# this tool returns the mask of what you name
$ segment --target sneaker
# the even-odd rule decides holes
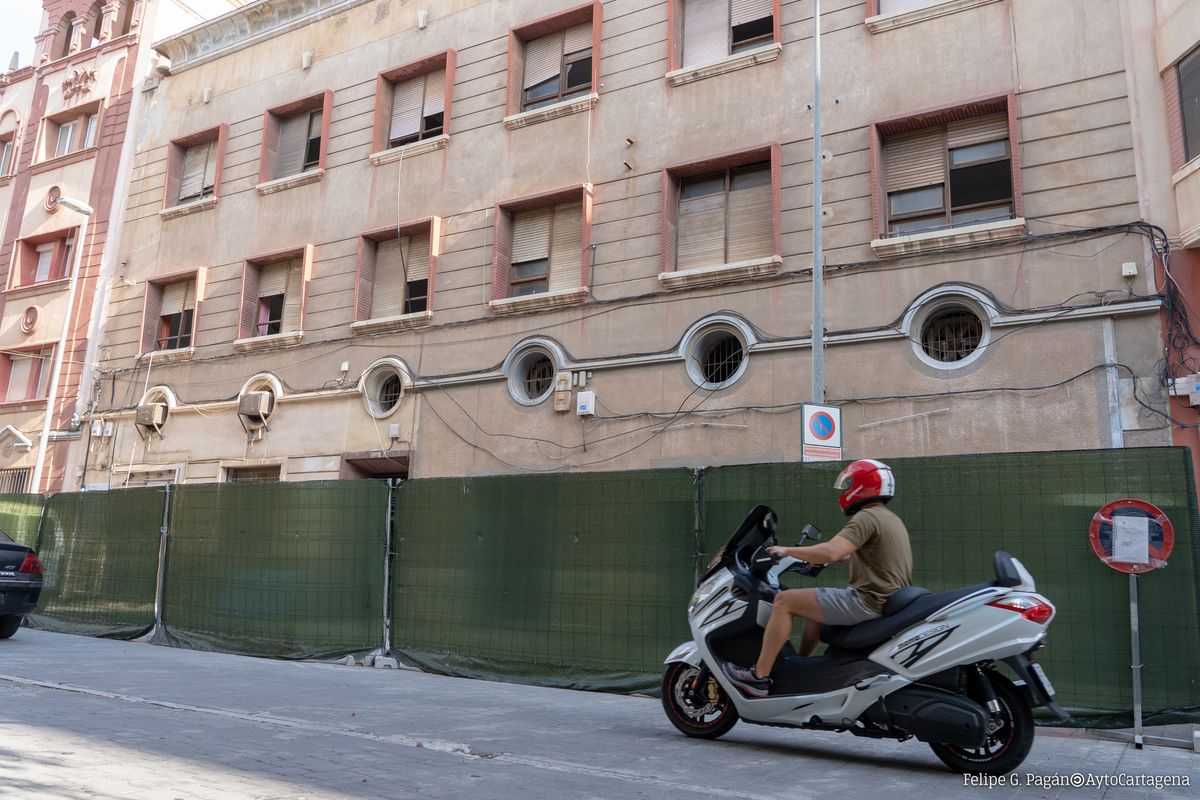
[[[724,662],[722,666],[725,674],[746,696],[757,698],[764,698],[768,696],[772,681],[768,678],[760,678],[754,673],[753,669],[739,666],[730,662]]]

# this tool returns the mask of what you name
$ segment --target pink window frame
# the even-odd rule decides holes
[[[592,23],[592,62],[591,93],[599,93],[599,84],[603,5],[601,0],[593,0],[588,3],[556,13],[510,29],[508,39],[508,55],[506,116],[510,116],[521,112],[524,89],[525,46],[529,42],[588,22]]]
[[[182,172],[183,160],[189,147],[216,140],[216,163],[212,199],[220,197],[221,182],[229,133],[229,125],[223,122],[219,126],[171,140],[169,144],[167,170],[164,182],[163,209],[181,205],[172,199],[178,192],[178,185]]]
[[[144,288],[142,316],[143,324],[141,338],[139,345],[139,357],[156,351],[157,333],[161,319],[161,305],[162,293],[166,286],[177,283],[190,280],[194,281],[196,295],[193,313],[191,343],[190,347],[196,347],[199,331],[199,325],[206,288],[207,268],[202,267],[155,277],[147,282]]]
[[[390,125],[390,109],[385,101],[388,94],[388,84],[394,84],[427,74],[444,68],[446,73],[443,118],[443,135],[448,136],[451,132],[452,102],[456,64],[456,50],[450,49],[378,74],[376,80],[375,104],[372,140],[372,152],[379,152],[388,149],[388,133]]]
[[[679,187],[681,179],[703,176],[763,161],[770,161],[772,201],[773,248],[775,257],[781,257],[781,146],[776,142],[745,150],[741,150],[698,161],[668,167],[662,171],[662,206],[660,232],[661,250],[660,272],[676,272]]]
[[[321,144],[319,153],[318,170],[325,170],[329,143],[329,133],[331,121],[333,100],[333,90],[326,90],[319,93],[268,109],[264,114],[260,159],[259,184],[272,180],[275,152],[269,152],[268,142],[271,137],[278,139],[278,128],[282,119],[300,112],[322,110]]]
[[[668,0],[667,10],[668,73],[682,68],[683,24],[685,0]],[[777,44],[781,43],[781,12],[782,0],[773,0],[773,41]]]
[[[430,237],[430,260],[427,284],[427,297],[426,312],[432,312],[434,308],[438,261],[441,253],[442,217],[430,216],[402,223],[398,226],[391,226],[362,233],[359,237],[356,263],[354,305],[354,322],[371,319],[371,304],[373,299],[374,277],[374,257],[370,250],[371,245],[427,231]]]
[[[1019,136],[1016,96],[1014,92],[1003,95],[974,99],[959,104],[914,112],[870,124],[872,208],[872,222],[873,238],[880,239],[886,235],[885,193],[883,189],[883,142],[885,137],[961,120],[997,113],[1005,113],[1007,117],[1012,181],[1014,218],[1022,218],[1024,214],[1021,179]]]
[[[492,273],[490,299],[495,301],[509,297],[511,273],[512,219],[514,213],[581,200],[583,215],[581,236],[582,244],[581,285],[590,288],[591,248],[591,230],[593,215],[593,187],[587,183],[502,202],[495,207],[494,217]]]
[[[36,397],[37,388],[41,380],[43,369],[53,369],[54,350],[56,346],[52,343],[43,342],[38,344],[28,345],[20,347],[6,348],[3,359],[0,359],[0,407],[25,403],[45,401],[46,397]],[[19,400],[8,401],[3,399],[7,396],[11,374],[12,355],[25,353],[34,354],[42,351],[49,351],[48,357],[42,360],[36,372],[31,372],[25,390],[25,396]]]
[[[302,280],[299,330],[303,330],[307,307],[313,264],[315,256],[315,247],[312,243],[255,256],[244,261],[241,284],[237,339],[259,338],[254,334],[256,323],[259,298],[258,291],[260,273],[263,268],[299,257],[302,263],[301,270]]]

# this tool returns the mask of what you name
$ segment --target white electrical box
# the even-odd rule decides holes
[[[1121,272],[1123,278],[1135,278],[1138,274],[1138,266],[1136,262],[1131,261],[1122,263]]]
[[[102,437],[104,434],[104,422],[101,420],[96,420],[92,422],[91,429],[91,435],[94,437]]]
[[[579,391],[576,396],[576,414],[582,416],[590,416],[595,414],[595,392],[591,391]]]
[[[1172,396],[1187,396],[1189,405],[1195,407],[1200,405],[1200,373],[1189,375],[1185,377],[1174,378],[1168,387]]]

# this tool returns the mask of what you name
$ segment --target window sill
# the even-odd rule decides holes
[[[0,176],[0,189],[10,184],[14,176],[10,174],[8,175]]]
[[[675,289],[741,280],[757,277],[776,274],[782,265],[781,256],[776,256],[718,265],[660,273],[658,279],[666,289]]]
[[[1187,163],[1172,175],[1172,184],[1177,185],[1192,175],[1200,171],[1200,156],[1196,156]]]
[[[182,362],[191,360],[195,352],[195,347],[188,347],[186,348],[178,348],[159,350],[143,353],[139,356],[139,360],[146,360],[153,364],[174,363]]]
[[[683,67],[667,73],[666,78],[669,85],[678,86],[712,77],[778,59],[783,46],[778,42],[773,42],[763,46],[722,58],[716,61]]]
[[[356,334],[365,334],[406,330],[426,325],[431,321],[433,311],[425,311],[387,317],[374,318],[355,322],[351,324],[351,333]]]
[[[294,331],[284,333],[239,339],[233,342],[234,349],[239,352],[248,352],[296,345],[300,343],[303,335],[301,331]]]
[[[886,257],[933,252],[972,244],[1007,241],[1021,238],[1025,231],[1025,219],[1020,217],[1013,219],[887,238],[872,240],[871,247],[877,256]]]
[[[43,406],[47,403],[45,398],[37,398],[24,400],[7,402],[0,402],[0,411],[24,411],[30,409],[28,407]]]
[[[30,168],[31,174],[38,174],[93,158],[99,153],[99,147],[92,147],[61,156],[56,157],[33,164]]]
[[[411,143],[370,154],[369,159],[373,166],[379,166],[397,161],[403,158],[408,158],[445,148],[449,138],[447,133],[436,137]]]
[[[588,287],[578,287],[572,289],[555,291],[489,301],[488,308],[497,314],[506,314],[537,310],[541,310],[584,303],[589,295]]]
[[[213,195],[199,200],[192,201],[162,209],[158,212],[160,217],[164,220],[168,220],[208,210],[216,206],[218,200],[217,196]]]
[[[43,282],[18,286],[9,289],[4,292],[6,300],[36,295],[45,292],[55,291],[69,287],[70,278],[68,277]]]
[[[920,8],[884,15],[869,16],[864,22],[871,33],[877,33],[921,22],[938,17],[951,14],[998,1],[999,0],[943,0]]]
[[[595,107],[598,101],[598,94],[594,92],[582,97],[563,101],[546,107],[523,112],[505,117],[503,121],[504,126],[508,131],[589,110]]]
[[[257,184],[256,189],[260,197],[319,181],[323,178],[324,168],[318,168],[309,171]]]

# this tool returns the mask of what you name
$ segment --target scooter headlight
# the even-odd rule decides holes
[[[688,604],[687,611],[690,617],[695,609],[703,605],[717,593],[721,588],[720,575],[709,578],[699,586],[697,588]]]

